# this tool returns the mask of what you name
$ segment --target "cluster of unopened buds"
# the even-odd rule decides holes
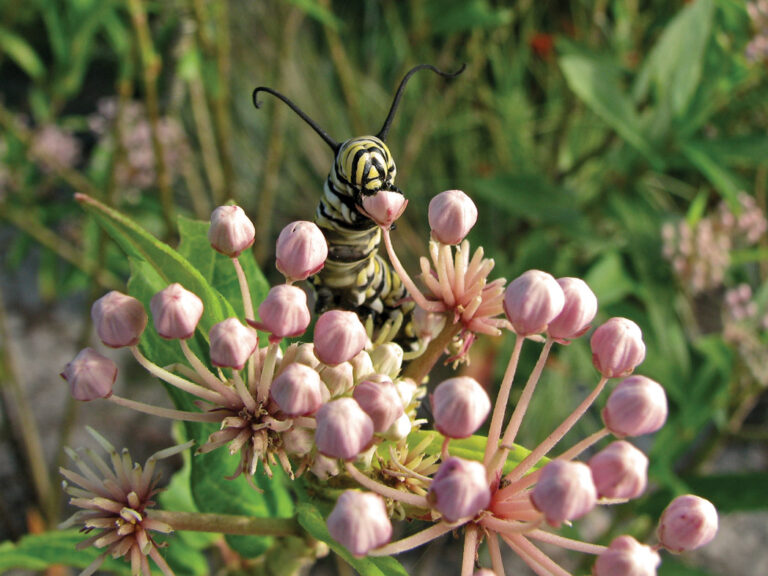
[[[93,320],[104,345],[129,348],[141,366],[166,383],[196,397],[200,412],[163,409],[114,395],[116,364],[92,349],[83,350],[63,371],[75,398],[83,400],[102,398],[137,410],[179,420],[217,423],[219,428],[197,452],[225,448],[241,456],[239,472],[251,478],[261,465],[268,476],[277,464],[293,477],[309,471],[320,486],[328,477],[343,475],[359,488],[343,491],[326,522],[331,535],[355,556],[399,554],[450,532],[464,531],[463,576],[475,573],[480,542],[487,541],[493,574],[504,575],[500,540],[510,547],[537,575],[569,574],[534,544],[534,540],[597,556],[593,574],[600,576],[653,575],[660,563],[659,548],[677,553],[697,548],[714,538],[718,517],[711,503],[694,496],[679,496],[664,512],[652,547],[622,535],[605,547],[564,537],[548,530],[580,518],[599,504],[614,504],[639,497],[646,488],[648,459],[625,438],[656,432],[666,421],[667,405],[664,389],[650,378],[631,374],[646,356],[640,327],[626,318],[611,318],[592,332],[590,345],[599,377],[596,386],[565,420],[519,462],[508,461],[525,414],[553,346],[566,345],[587,333],[597,311],[597,298],[583,281],[530,270],[505,287],[503,279],[487,281],[494,264],[478,249],[471,257],[467,234],[477,220],[477,209],[463,191],[442,192],[430,203],[430,259],[421,259],[423,292],[398,261],[389,228],[406,206],[401,193],[380,192],[363,202],[363,210],[381,227],[389,258],[420,310],[414,321],[424,344],[420,355],[404,366],[402,349],[392,342],[375,344],[355,312],[332,310],[317,317],[312,343],[281,345],[285,339],[303,336],[311,321],[305,292],[294,284],[320,271],[328,254],[321,230],[310,222],[296,222],[284,228],[277,242],[277,267],[287,282],[273,287],[255,312],[238,255],[253,243],[254,227],[239,207],[221,206],[212,215],[209,236],[213,248],[231,258],[240,282],[246,323],[231,317],[208,331],[209,358],[199,358],[188,344],[204,311],[201,299],[176,283],[153,296],[150,309],[155,331],[163,338],[178,341],[187,363],[164,368],[151,362],[137,347],[149,320],[143,305],[132,297],[112,291],[93,305]],[[171,528],[142,513],[151,491],[146,469],[139,487],[127,486],[102,494],[92,474],[85,478],[68,472],[67,478],[88,488],[71,502],[94,513],[82,515],[86,529],[102,530],[88,541],[116,556],[127,554],[142,569],[148,554],[157,561],[156,546],[133,546],[139,527],[147,543],[146,530]],[[415,412],[426,395],[424,385],[433,366],[446,351],[460,361],[478,334],[499,335],[511,330],[516,341],[494,404],[478,381],[463,375],[439,382],[428,396],[436,430],[443,438],[440,453],[428,453]],[[605,427],[547,461],[547,457],[615,377],[621,379],[611,392],[602,412]],[[511,415],[507,418],[508,401],[524,342],[543,346]],[[485,452],[477,461],[451,456],[451,445],[475,434],[491,415]],[[431,525],[417,533],[392,543],[392,518],[423,520]],[[575,459],[610,435],[618,438],[583,463]],[[258,330],[269,335],[261,347]],[[116,530],[106,517],[127,528]]]

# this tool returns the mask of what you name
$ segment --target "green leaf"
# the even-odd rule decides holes
[[[705,51],[709,39],[713,21],[714,7],[712,0],[697,0],[684,7],[667,26],[646,60],[635,82],[633,90],[635,101],[641,101],[646,97],[652,83],[654,83],[661,101],[670,102],[675,116],[680,117],[684,114],[700,82]]]
[[[742,136],[720,138],[713,140],[693,140],[688,143],[712,158],[716,158],[725,165],[743,167],[768,166],[768,136],[754,134]]]
[[[333,551],[341,557],[363,576],[407,576],[407,572],[399,562],[391,557],[374,557],[356,558],[348,550],[333,539],[328,531],[325,520],[318,509],[311,504],[306,502],[297,505],[297,518],[302,527],[314,538],[328,544]]]
[[[766,486],[768,486],[768,472],[745,472],[743,473],[721,474],[683,478],[693,493],[709,500],[713,503],[720,513],[743,512],[751,512],[768,509],[768,499],[766,495]]]
[[[601,306],[607,306],[620,301],[635,291],[634,283],[624,267],[621,257],[618,252],[611,251],[600,258],[587,272],[584,279],[596,295]]]
[[[451,440],[448,447],[448,451],[450,455],[470,460],[483,461],[487,438],[479,435],[474,435],[468,438]],[[426,454],[435,455],[441,452],[445,437],[435,431],[423,430],[418,430],[410,433],[408,437],[408,446],[415,446],[428,438],[432,439],[425,449]],[[517,466],[531,451],[519,445],[515,444],[508,456],[503,469],[505,474]],[[544,458],[534,468],[534,470],[549,460]]]
[[[632,101],[623,89],[619,69],[610,62],[585,53],[574,52],[564,55],[559,60],[560,67],[571,90],[596,114],[610,126],[628,143],[641,153],[658,170],[665,164],[642,132],[640,121]]]
[[[683,155],[700,171],[726,200],[734,205],[738,203],[738,193],[747,188],[738,176],[722,165],[718,161],[707,149],[700,146],[695,142],[690,141],[682,144],[682,149]]]
[[[658,570],[658,576],[713,576],[712,573],[705,571],[700,568],[686,565],[670,554],[666,554],[663,559],[662,563]]]
[[[0,27],[0,50],[12,60],[26,73],[35,80],[39,80],[45,73],[45,66],[42,61],[31,46],[20,36],[5,28]]]
[[[491,29],[512,24],[514,12],[510,9],[493,7],[485,0],[454,0],[450,1],[441,0],[428,4],[429,18],[433,32],[440,35],[449,35],[483,29]]]
[[[315,0],[290,0],[288,1],[302,11],[308,16],[314,19],[333,30],[338,31],[343,27],[343,23],[338,17],[334,15],[332,11],[320,4]]]
[[[25,536],[15,543],[7,542],[0,543],[0,574],[12,569],[41,571],[55,565],[61,565],[84,569],[99,556],[102,551],[92,547],[82,550],[77,550],[76,545],[88,537],[75,530],[65,530]],[[131,573],[130,564],[122,560],[116,560],[108,557],[102,566],[101,570],[127,575]]]
[[[220,292],[237,312],[243,311],[242,295],[234,266],[230,258],[219,253],[212,249],[207,236],[209,223],[179,217],[178,224],[181,239],[178,250],[180,255],[186,258],[194,268],[201,272],[205,279]],[[252,300],[255,307],[265,298],[269,290],[269,284],[261,270],[256,262],[252,251],[246,250],[238,258],[248,282]],[[239,317],[244,320],[244,314],[240,313]]]

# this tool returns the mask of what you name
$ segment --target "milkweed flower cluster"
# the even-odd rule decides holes
[[[747,46],[745,52],[747,59],[751,62],[758,62],[768,60],[768,1],[764,0],[756,0],[747,3],[746,7],[754,30],[754,34]]]
[[[241,458],[235,475],[244,474],[250,480],[260,467],[268,475],[279,465],[293,478],[310,471],[320,491],[329,477],[343,476],[335,485],[355,487],[342,492],[327,521],[329,533],[355,556],[399,554],[454,530],[464,532],[463,576],[474,573],[479,543],[487,541],[494,574],[504,574],[500,546],[504,542],[538,574],[568,574],[533,542],[543,542],[597,556],[595,575],[655,574],[661,547],[678,553],[702,545],[713,538],[718,520],[711,505],[693,497],[675,501],[661,519],[657,544],[646,545],[624,535],[606,547],[563,537],[551,530],[582,517],[597,506],[640,497],[647,484],[648,458],[627,439],[657,431],[666,421],[667,405],[663,387],[645,376],[633,374],[646,355],[640,327],[627,318],[610,318],[591,333],[590,344],[598,377],[593,389],[563,422],[514,466],[508,459],[553,346],[564,346],[586,335],[597,313],[597,300],[585,282],[532,269],[505,286],[504,279],[488,280],[494,264],[479,248],[472,256],[466,236],[477,220],[477,209],[465,193],[453,190],[438,195],[430,206],[429,257],[420,261],[422,291],[398,261],[389,231],[406,204],[400,194],[366,203],[365,210],[380,226],[390,260],[419,309],[413,322],[422,344],[406,366],[406,354],[395,342],[374,342],[355,312],[331,309],[317,317],[312,342],[286,344],[284,339],[303,336],[312,321],[305,292],[295,284],[320,271],[328,254],[322,234],[312,222],[291,223],[279,236],[276,267],[286,278],[255,308],[238,256],[253,243],[253,226],[239,207],[222,207],[213,213],[209,235],[212,248],[230,258],[240,283],[245,319],[231,317],[207,330],[208,351],[202,352],[190,345],[204,314],[203,300],[180,284],[171,284],[151,298],[149,318],[141,302],[113,291],[94,304],[93,317],[99,337],[107,347],[128,347],[138,362],[153,375],[195,398],[200,411],[167,410],[120,397],[113,390],[118,368],[95,350],[82,351],[62,372],[78,400],[102,399],[151,414],[186,421],[215,423],[218,427],[197,452],[225,449]],[[479,381],[460,375],[438,383],[427,398],[424,382],[444,352],[454,361],[466,360],[472,342],[480,335],[500,336],[509,331],[516,341],[494,402]],[[565,451],[555,448],[616,378],[602,414],[605,427]],[[158,366],[140,352],[139,344],[146,329],[177,343],[186,363],[165,367]],[[511,415],[507,410],[522,348],[541,345],[540,356]],[[476,433],[490,419],[485,451],[474,460],[452,455],[453,446]],[[391,543],[393,519],[420,519],[431,523],[425,530]],[[425,433],[415,411],[428,398],[436,432]],[[610,435],[617,438],[585,462],[576,459]],[[429,448],[434,438],[442,439],[440,449]]]
[[[714,214],[702,218],[693,226],[683,220],[676,223],[667,223],[662,229],[663,255],[671,263],[673,270],[681,285],[695,295],[722,285],[727,271],[731,264],[731,252],[735,249],[755,246],[765,234],[768,229],[768,221],[752,196],[742,192],[738,199],[738,211],[734,212],[725,202],[720,204]]]

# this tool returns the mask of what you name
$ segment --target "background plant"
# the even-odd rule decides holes
[[[43,311],[68,295],[88,293],[88,300],[124,283],[128,273],[125,259],[72,200],[72,191],[85,192],[127,212],[159,237],[178,239],[177,214],[206,218],[211,208],[232,197],[257,219],[256,259],[269,272],[274,236],[287,221],[311,216],[332,158],[313,133],[279,106],[268,101],[261,112],[251,108],[250,93],[255,85],[271,85],[297,100],[336,139],[366,133],[379,127],[395,84],[411,65],[425,61],[447,69],[467,61],[467,70],[459,80],[443,86],[427,78],[413,79],[388,142],[398,164],[398,184],[411,200],[405,221],[398,223],[400,236],[415,253],[426,218],[427,199],[440,189],[461,188],[478,200],[485,223],[471,237],[496,259],[498,274],[512,279],[528,267],[584,277],[600,298],[600,317],[629,316],[642,326],[649,352],[644,372],[666,385],[672,406],[670,421],[651,446],[652,477],[663,493],[689,488],[712,499],[721,511],[764,509],[764,470],[747,470],[728,475],[714,473],[710,465],[721,446],[755,447],[765,436],[764,384],[751,372],[740,349],[746,339],[731,340],[719,318],[725,291],[746,282],[761,303],[766,269],[766,234],[749,247],[733,250],[721,283],[705,296],[688,292],[662,257],[662,224],[684,220],[693,229],[722,202],[738,217],[743,190],[766,212],[766,61],[752,47],[764,34],[764,23],[736,0],[637,3],[615,0],[558,4],[519,2],[332,3],[328,0],[237,4],[225,2],[39,2],[1,2],[0,214],[3,224],[5,289],[31,271]],[[24,506],[41,510],[48,527],[59,517],[59,494],[47,476],[34,416],[25,405],[24,369],[11,355],[13,335],[4,320],[2,377],[8,442],[35,493],[25,495]],[[575,346],[560,352],[549,379],[586,384],[590,367],[587,350]],[[572,403],[542,398],[532,408],[543,435]],[[471,371],[491,387],[500,376],[484,372],[498,351],[476,347]],[[644,500],[630,516],[659,511],[668,496]],[[764,353],[764,335],[755,327],[757,362]],[[539,439],[529,427],[525,445]],[[27,529],[13,518],[16,536]]]

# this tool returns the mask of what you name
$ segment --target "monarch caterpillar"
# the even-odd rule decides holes
[[[446,73],[431,65],[421,64],[410,69],[400,82],[384,124],[377,134],[352,138],[340,143],[335,141],[295,104],[282,94],[268,87],[256,87],[252,95],[254,107],[259,108],[258,92],[267,92],[286,104],[316,132],[336,155],[324,186],[323,194],[316,210],[316,222],[323,232],[328,243],[329,251],[325,266],[312,280],[317,292],[316,308],[318,313],[331,309],[342,309],[356,312],[379,341],[394,340],[409,348],[416,340],[410,320],[415,303],[407,300],[407,292],[400,279],[386,260],[377,253],[382,234],[378,226],[360,211],[363,198],[384,190],[402,193],[394,184],[397,169],[392,155],[385,142],[408,80],[418,71],[428,69],[445,78],[454,78],[464,70],[464,66],[452,73]]]

